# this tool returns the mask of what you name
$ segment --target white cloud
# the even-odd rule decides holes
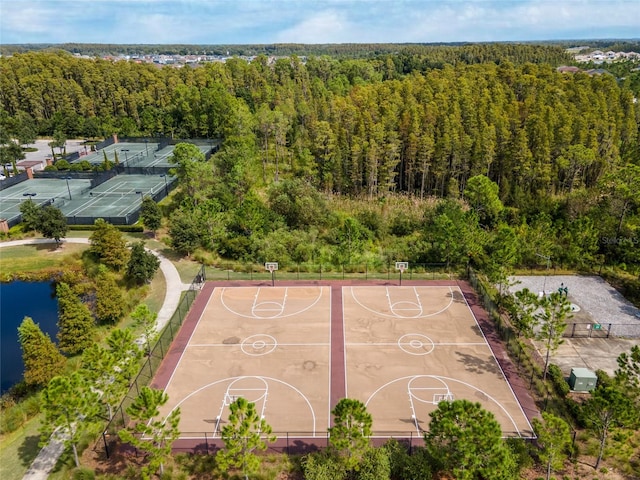
[[[284,30],[278,33],[275,40],[276,43],[343,43],[349,41],[350,35],[354,28],[344,16],[333,10],[314,13],[310,18],[304,19],[295,25]]]
[[[0,0],[0,41],[7,43],[45,42],[160,43],[267,43],[284,42],[307,43],[383,42],[410,42],[536,40],[570,38],[639,37],[640,0],[303,0]]]

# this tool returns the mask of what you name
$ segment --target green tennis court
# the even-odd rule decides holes
[[[10,224],[20,216],[20,204],[30,198],[40,206],[51,204],[59,208],[66,217],[69,224],[93,224],[96,218],[104,218],[112,224],[134,224],[144,196],[149,196],[157,200],[165,197],[176,178],[168,175],[118,175],[91,189],[91,180],[70,178],[54,179],[31,179],[0,191],[0,217],[8,220]]]

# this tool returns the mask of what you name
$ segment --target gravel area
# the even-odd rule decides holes
[[[605,326],[612,325],[611,334],[618,337],[640,338],[640,310],[634,306],[610,285],[601,278],[596,276],[576,276],[561,275],[557,276],[517,276],[512,278],[519,283],[509,288],[512,292],[527,288],[536,293],[541,293],[544,289],[549,293],[558,290],[562,285],[568,288],[568,300],[581,308],[569,322],[585,323],[591,321]]]

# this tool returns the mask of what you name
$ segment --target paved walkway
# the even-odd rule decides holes
[[[160,261],[160,269],[164,275],[166,282],[166,290],[163,304],[158,314],[156,327],[159,332],[168,322],[177,308],[180,301],[182,291],[188,289],[190,285],[183,283],[175,266],[166,258],[157,252],[150,250]],[[52,441],[42,449],[23,478],[23,480],[46,480],[50,472],[54,467],[63,450],[62,442]],[[0,242],[0,248],[22,245],[55,243],[53,239],[37,238],[26,239],[4,242]],[[74,243],[89,244],[89,238],[66,238],[62,243]]]

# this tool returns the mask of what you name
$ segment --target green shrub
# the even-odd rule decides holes
[[[72,474],[72,480],[95,480],[95,472],[91,469],[87,467],[81,467],[74,470]]]
[[[548,373],[557,394],[563,398],[567,396],[570,392],[570,388],[564,377],[564,376],[561,370],[558,366],[554,364],[550,364],[548,368]]]

